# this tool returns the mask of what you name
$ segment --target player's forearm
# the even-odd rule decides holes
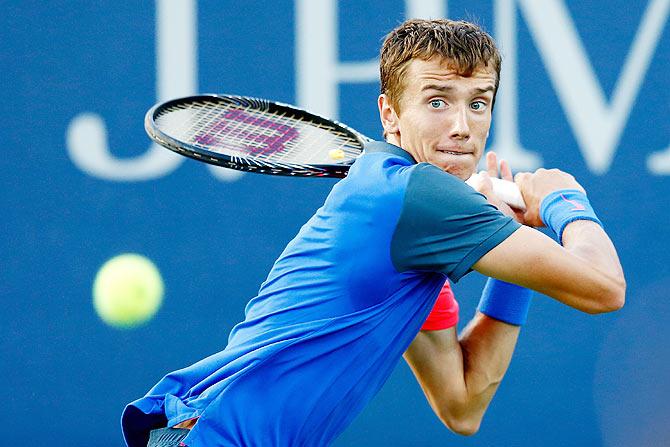
[[[474,434],[479,428],[484,414],[494,395],[508,367],[519,333],[519,328],[493,319],[478,312],[462,332],[459,340],[456,335],[455,328],[435,331],[421,331],[405,353],[405,358],[421,386],[431,406],[442,422],[454,432],[464,435]]]
[[[625,290],[625,281],[623,271],[617,254],[614,246],[602,227],[593,222],[587,221],[575,221],[566,226],[562,236],[562,243],[564,247],[574,255],[589,263],[590,267],[591,266],[612,279],[612,281]]]
[[[539,215],[544,223],[554,231],[564,248],[578,259],[579,263],[586,265],[596,284],[592,291],[596,293],[587,298],[587,310],[595,313],[619,309],[623,304],[625,293],[625,282],[616,251],[582,188],[573,189],[569,188],[556,190],[547,195],[542,199],[539,211]]]
[[[420,383],[433,409],[443,423],[453,431],[462,435],[472,435],[478,431],[484,415],[499,386],[508,367],[519,335],[519,327],[500,322],[478,312],[465,328],[453,348],[445,349],[444,339],[437,334],[421,333],[406,353],[405,357]]]
[[[562,236],[563,248],[576,258],[573,262],[573,269],[579,269],[579,275],[562,275],[563,282],[570,282],[563,295],[552,295],[551,291],[546,294],[556,297],[561,301],[587,313],[600,313],[618,310],[624,305],[626,286],[624,275],[614,246],[601,226],[591,221],[575,221],[566,226]]]
[[[464,329],[459,337],[459,341],[463,355],[463,372],[465,387],[467,394],[466,404],[462,410],[468,412],[471,417],[481,420],[497,390],[509,366],[519,335],[520,327],[499,321],[478,312]]]
[[[606,273],[583,257],[589,249],[587,243],[581,244],[579,248],[568,243],[568,249],[559,245],[549,237],[531,228],[521,227],[501,244],[489,252],[474,265],[474,269],[485,275],[523,286],[551,297],[569,306],[587,313],[600,313],[616,310],[623,305],[625,293],[625,283],[623,279]],[[576,249],[582,256],[569,250]],[[576,223],[569,225],[580,225]]]

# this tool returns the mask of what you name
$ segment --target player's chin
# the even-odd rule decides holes
[[[432,163],[444,171],[463,180],[467,180],[475,171],[476,167],[476,163],[473,156],[469,154],[465,155],[460,155],[454,160],[454,156],[446,157],[440,157]]]

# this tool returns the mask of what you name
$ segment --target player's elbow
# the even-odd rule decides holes
[[[481,419],[467,418],[453,418],[449,419],[442,419],[443,423],[453,432],[460,435],[465,436],[471,436],[477,433],[480,427],[481,423]]]
[[[625,294],[620,294],[622,295],[612,297],[608,297],[608,299],[597,303],[590,308],[587,312],[591,314],[599,314],[612,312],[620,310],[624,306],[625,302]]]
[[[626,284],[625,279],[622,277],[616,280],[611,280],[607,287],[590,300],[588,305],[583,310],[590,314],[598,314],[611,312],[619,310],[625,305]]]
[[[480,427],[482,421],[482,417],[477,415],[463,414],[457,414],[449,409],[444,409],[439,411],[438,416],[443,423],[454,433],[465,436],[471,436],[477,433]]]

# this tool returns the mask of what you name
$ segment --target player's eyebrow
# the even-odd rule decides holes
[[[424,92],[422,91],[434,90],[442,92],[448,92],[453,90],[455,89],[451,86],[447,84],[427,84],[423,86],[422,85],[421,91]]]
[[[494,91],[495,88],[493,84],[490,84],[485,87],[478,87],[473,89],[473,92],[479,94],[483,94],[485,93]]]
[[[447,93],[456,89],[452,86],[447,84],[427,84],[421,87],[421,92],[428,91],[438,91],[443,93]],[[484,87],[477,87],[472,89],[472,94],[482,94],[494,91],[495,88],[493,84],[490,84]]]

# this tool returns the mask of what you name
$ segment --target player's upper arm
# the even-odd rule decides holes
[[[511,235],[483,256],[473,265],[473,269],[485,275],[527,287],[554,298],[570,306],[589,313],[600,313],[619,309],[623,302],[623,289],[619,280],[597,269],[581,258],[574,255],[550,238],[533,228],[521,227]]]

